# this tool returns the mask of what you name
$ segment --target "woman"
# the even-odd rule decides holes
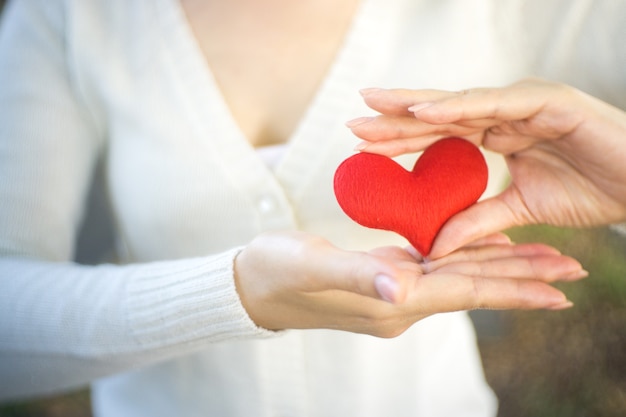
[[[470,322],[464,313],[433,314],[475,308],[567,308],[572,304],[547,282],[582,278],[585,274],[578,263],[543,245],[512,245],[501,235],[490,235],[425,268],[397,236],[357,226],[342,214],[332,195],[332,175],[337,165],[352,152],[353,141],[343,122],[364,110],[355,91],[366,85],[403,85],[454,88],[469,84],[511,82],[527,71],[526,55],[512,56],[511,27],[499,2],[385,0],[292,2],[284,1],[34,1],[8,3],[0,44],[1,184],[0,249],[1,253],[0,392],[4,399],[44,394],[92,382],[93,412],[99,416],[221,415],[359,415],[494,416],[497,404],[483,376]],[[91,173],[98,158],[103,158],[118,244],[119,264],[88,267],[70,263]],[[487,155],[492,170],[488,194],[498,190],[505,172],[495,156]]]

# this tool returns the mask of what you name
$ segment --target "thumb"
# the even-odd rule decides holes
[[[482,201],[473,205],[452,217],[446,222],[440,231],[435,240],[429,257],[433,259],[439,258],[451,252],[476,240],[511,227],[518,224],[514,211],[504,201],[501,195]]]
[[[370,253],[358,252],[345,252],[341,258],[335,260],[332,270],[322,272],[321,285],[327,289],[338,289],[386,301],[394,304],[403,302],[407,295],[409,278],[416,276],[422,271],[414,258],[401,248],[397,247],[374,248]]]

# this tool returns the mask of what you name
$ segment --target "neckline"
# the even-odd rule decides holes
[[[170,62],[181,87],[188,93],[186,110],[189,114],[191,122],[201,140],[206,140],[221,165],[240,181],[257,184],[262,180],[278,181],[282,187],[295,188],[324,157],[333,141],[328,131],[338,127],[345,129],[342,122],[351,117],[350,110],[353,103],[345,103],[347,93],[357,98],[358,89],[366,85],[367,76],[375,66],[367,59],[371,43],[376,43],[380,27],[377,16],[384,2],[376,0],[362,0],[358,7],[332,63],[324,76],[321,84],[292,133],[285,143],[286,147],[284,156],[273,172],[265,165],[238,125],[221,92],[189,24],[179,0],[160,0],[159,5],[159,18],[162,23],[163,41],[168,43],[167,53],[171,55]]]

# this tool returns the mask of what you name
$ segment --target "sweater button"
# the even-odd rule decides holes
[[[258,210],[263,214],[267,214],[275,210],[277,203],[276,205],[276,201],[272,196],[266,195],[268,196],[262,196],[262,197],[258,199],[257,204]]]

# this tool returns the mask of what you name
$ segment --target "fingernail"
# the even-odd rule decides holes
[[[372,121],[376,118],[374,117],[360,117],[347,121],[345,124],[347,127],[352,128]]]
[[[572,302],[568,300],[565,301],[549,307],[547,307],[548,310],[552,310],[555,311],[567,309],[573,307],[573,302]]]
[[[566,280],[576,280],[584,278],[588,276],[589,275],[588,271],[584,270],[579,270],[577,271],[564,276],[563,279]]]
[[[420,103],[412,106],[408,108],[408,111],[414,113],[416,113],[426,108],[433,106],[435,104],[432,102],[426,102],[424,103]]]
[[[366,95],[382,91],[382,89],[380,88],[363,88],[365,89],[360,89],[359,92],[362,96],[366,96]]]
[[[381,298],[386,301],[392,303],[394,302],[396,294],[398,290],[398,285],[393,279],[386,275],[378,275],[375,277],[374,284],[376,289]]]
[[[356,151],[362,151],[366,149],[370,144],[369,142],[363,141],[359,143],[354,147],[355,152]]]

